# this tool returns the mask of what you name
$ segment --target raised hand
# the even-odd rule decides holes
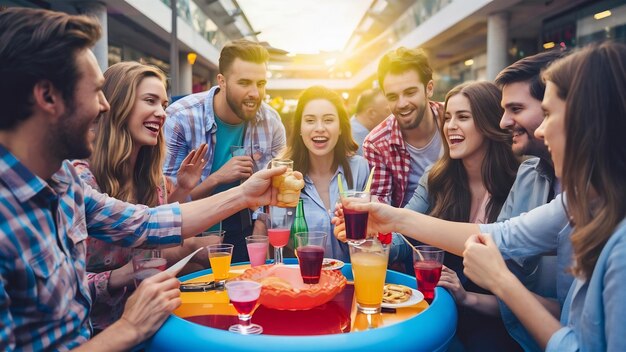
[[[497,246],[493,240],[490,234],[480,234],[471,236],[466,242],[463,256],[464,272],[467,277],[475,283],[484,288],[493,292],[507,276],[513,275],[508,269]]]
[[[185,190],[189,191],[198,185],[203,170],[207,163],[206,155],[208,150],[208,146],[205,142],[196,150],[192,150],[185,158],[182,162],[177,174],[177,186]]]
[[[255,209],[260,206],[269,205],[276,205],[278,190],[272,186],[272,177],[280,175],[287,171],[287,167],[277,167],[256,172],[241,185],[244,195],[245,196],[250,209]],[[297,173],[301,175],[298,171],[293,172]]]
[[[247,155],[243,156],[234,156],[225,164],[218,170],[214,174],[217,179],[219,184],[228,184],[237,181],[249,178],[254,172],[255,165],[253,160],[251,156]]]

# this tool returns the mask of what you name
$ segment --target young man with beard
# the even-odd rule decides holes
[[[174,179],[182,161],[191,150],[196,150],[204,143],[208,143],[207,163],[198,185],[191,193],[192,199],[199,199],[234,187],[260,169],[265,168],[272,158],[277,156],[284,147],[286,142],[285,129],[277,112],[264,102],[267,73],[266,64],[269,58],[267,50],[259,44],[246,40],[237,40],[225,45],[220,54],[219,63],[218,85],[206,91],[188,96],[177,101],[168,107],[166,111],[168,116],[164,126],[164,133],[167,146],[167,153],[163,174]],[[244,238],[251,233],[252,218],[249,211],[245,210],[223,221],[222,228],[226,231],[224,242],[235,244],[232,261],[247,261],[248,257]],[[243,155],[231,156],[231,146],[245,146]]]
[[[0,111],[0,350],[66,350],[75,348],[90,351],[129,350],[152,335],[180,304],[179,282],[172,273],[163,272],[143,281],[127,302],[122,318],[91,340],[91,329],[88,317],[92,300],[85,270],[85,240],[88,235],[123,246],[154,248],[174,246],[240,209],[276,203],[276,196],[271,189],[271,177],[284,172],[284,168],[260,171],[240,186],[212,197],[180,205],[176,203],[153,208],[125,203],[99,193],[83,183],[67,159],[86,159],[92,152],[93,126],[100,114],[108,110],[109,105],[101,90],[104,78],[90,48],[100,37],[101,29],[95,19],[36,9],[10,8],[0,12]]]
[[[356,154],[361,155],[363,154],[362,146],[363,142],[372,129],[382,122],[385,118],[389,116],[390,111],[385,97],[379,88],[364,90],[359,96],[356,103],[355,114],[350,120],[351,129],[353,138],[359,147]]]
[[[396,207],[403,207],[413,194],[425,169],[438,159],[443,151],[441,137],[437,129],[437,119],[444,107],[439,103],[430,101],[433,91],[432,70],[423,51],[401,47],[386,54],[381,60],[378,67],[378,80],[389,105],[392,114],[370,132],[363,143],[363,153],[371,167],[376,167],[370,193],[381,201]]]

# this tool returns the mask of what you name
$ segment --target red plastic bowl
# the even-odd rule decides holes
[[[246,270],[237,280],[251,280],[259,282],[263,284],[261,294],[259,299],[259,303],[269,308],[281,310],[307,310],[323,304],[333,299],[336,295],[342,291],[346,284],[347,280],[339,271],[322,270],[319,283],[310,285],[303,283],[298,265],[263,265]],[[281,279],[269,279],[266,279],[271,277]]]

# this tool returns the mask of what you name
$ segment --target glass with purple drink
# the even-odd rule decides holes
[[[371,197],[369,191],[355,191],[351,190],[340,193],[346,229],[346,239],[349,241],[357,241],[366,239],[367,232],[368,212],[354,210],[350,205],[357,203],[365,203],[370,202]]]
[[[324,250],[327,234],[323,232],[316,231],[314,232],[300,232],[295,234],[296,238],[296,254],[298,258],[301,274],[304,283],[311,284],[315,284],[319,283],[321,273],[321,269],[324,256]]]

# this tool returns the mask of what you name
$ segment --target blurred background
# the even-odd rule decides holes
[[[626,0],[294,0],[109,0],[87,1],[0,0],[0,6],[26,6],[93,15],[101,21],[105,34],[94,50],[102,70],[119,61],[133,60],[156,65],[169,74],[170,94],[175,97],[205,90],[216,83],[218,57],[222,46],[229,40],[244,38],[264,43],[271,55],[266,99],[288,120],[300,91],[312,85],[323,85],[340,92],[351,112],[357,97],[362,90],[377,86],[376,71],[378,60],[388,51],[401,46],[425,49],[435,72],[435,100],[441,100],[451,87],[468,80],[492,80],[501,69],[520,58],[546,50],[568,49],[607,39],[626,42]]]

